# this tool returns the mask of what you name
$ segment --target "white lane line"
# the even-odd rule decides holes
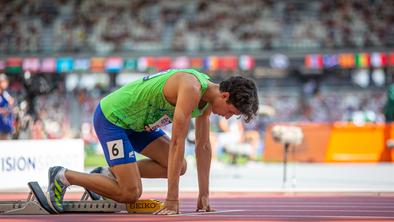
[[[276,204],[250,203],[237,203],[227,204],[211,202],[211,205],[215,206],[226,207],[240,207],[238,206],[259,207],[325,207],[329,208],[342,207],[347,207],[351,208],[356,207],[356,208],[361,207],[368,208],[366,207],[377,208],[394,208],[394,203],[392,204],[373,205],[367,204],[360,205],[346,204],[339,203],[337,204]],[[196,205],[196,204],[182,204],[182,206],[193,207],[197,206]]]
[[[207,212],[210,213],[215,213],[220,212],[218,213],[228,212],[247,211],[257,212],[255,211],[262,212],[346,212],[353,213],[351,212],[359,213],[357,212],[364,213],[392,213],[394,217],[394,210],[365,210],[359,209],[361,210],[355,209],[348,209],[350,210],[342,209],[268,209],[258,208],[260,209],[236,210],[229,210],[223,211]]]
[[[175,215],[170,215],[173,216],[194,216],[198,215],[196,216],[211,214],[209,215],[216,214],[224,213],[235,212],[242,212],[246,210],[223,210],[221,211],[205,212],[197,212],[187,213],[183,213]]]
[[[326,218],[333,219],[370,219],[368,220],[375,219],[394,219],[394,216],[367,216],[369,215],[363,216],[342,216],[322,215],[276,215],[268,214],[248,215],[228,215],[212,214],[214,215],[210,215],[210,217],[215,217],[219,218],[221,217],[242,218],[246,218],[263,219],[272,218],[270,219],[277,218],[312,218],[316,219],[323,218],[328,219]],[[204,215],[200,215],[196,214],[192,216],[202,216]],[[174,215],[177,216],[184,216],[182,215]]]
[[[240,201],[234,202],[225,202],[209,201],[213,204],[218,205],[241,205],[239,204],[246,205],[271,205],[269,206],[276,205],[310,205],[317,206],[315,205],[328,206],[355,206],[353,205],[362,206],[387,206],[391,204],[394,204],[394,202],[382,203],[383,202],[378,203],[368,202],[340,202],[342,201],[334,202],[283,202],[265,202],[261,201],[249,202]],[[195,205],[195,203],[182,203],[182,205]]]
[[[335,210],[327,209],[258,209],[258,212],[348,212],[352,213],[350,212],[373,213],[392,213],[394,217],[394,211],[392,210],[352,210],[354,209],[349,210],[337,209]],[[250,209],[249,211],[251,211]]]
[[[243,205],[238,204],[230,205],[224,205],[220,204],[220,205],[213,204],[211,205],[217,208],[218,208],[218,206],[221,208],[240,208],[241,205],[243,209],[244,208],[248,208],[249,210],[256,209],[268,209],[287,208],[296,209],[300,208],[305,209],[311,209],[309,208],[316,209],[330,209],[334,208],[335,209],[339,208],[354,209],[369,209],[394,210],[394,206],[360,206],[340,205],[334,205],[330,206],[324,205],[276,205],[268,205],[270,206],[262,205],[249,205],[241,204]],[[182,207],[187,208],[191,208],[195,207],[195,203],[194,205],[182,205]]]

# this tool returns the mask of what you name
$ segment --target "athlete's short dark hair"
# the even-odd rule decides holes
[[[259,103],[258,98],[257,88],[255,83],[253,80],[243,77],[239,76],[235,76],[223,81],[219,84],[219,88],[221,92],[227,92],[230,94],[228,102],[235,106],[241,113],[244,117],[245,121],[248,122],[255,116],[257,115],[258,107]]]

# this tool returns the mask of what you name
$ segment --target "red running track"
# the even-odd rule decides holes
[[[0,221],[14,222],[37,221],[53,222],[75,221],[101,222],[114,221],[157,221],[161,222],[170,221],[224,221],[228,222],[235,221],[348,221],[394,221],[394,194],[389,194],[345,193],[315,193],[311,194],[305,193],[290,194],[250,193],[213,193],[211,196],[211,204],[217,212],[205,213],[198,213],[194,212],[196,204],[196,194],[188,193],[183,193],[181,196],[181,214],[176,216],[139,215],[135,214],[116,213],[100,214],[74,214],[52,215],[14,215],[10,216],[0,215]],[[17,194],[0,194],[0,200],[18,200],[23,199],[27,194]],[[165,196],[163,193],[151,193],[142,195],[144,199],[153,198],[163,200]],[[77,199],[81,194],[67,194],[66,199]]]

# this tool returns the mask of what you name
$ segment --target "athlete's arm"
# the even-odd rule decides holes
[[[197,205],[197,210],[211,211],[209,203],[209,179],[210,167],[211,163],[212,151],[209,137],[210,129],[210,122],[209,118],[211,111],[211,107],[208,107],[201,116],[196,118],[196,150],[195,148],[196,156],[197,169],[198,177],[199,189],[199,193]]]
[[[176,105],[173,120],[172,135],[170,145],[167,174],[168,178],[168,184],[167,201],[177,201],[179,193],[179,179],[182,165],[184,157],[184,151],[185,141],[188,131],[192,112],[194,108],[198,106],[199,101],[200,97],[200,89],[201,85],[194,76],[190,75],[186,75],[180,79],[178,85]]]

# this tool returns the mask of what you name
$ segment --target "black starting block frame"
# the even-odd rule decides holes
[[[49,204],[46,196],[39,184],[40,183],[33,181],[35,182],[29,182],[28,184],[30,191],[26,200],[24,201],[21,200],[17,201],[0,201],[0,214],[11,215],[38,215],[57,214],[57,212],[52,209]],[[64,201],[63,205],[64,209],[64,213],[117,213],[127,211],[127,205],[125,204],[115,202],[111,200],[88,200],[90,197],[90,195],[86,190],[80,201]]]

